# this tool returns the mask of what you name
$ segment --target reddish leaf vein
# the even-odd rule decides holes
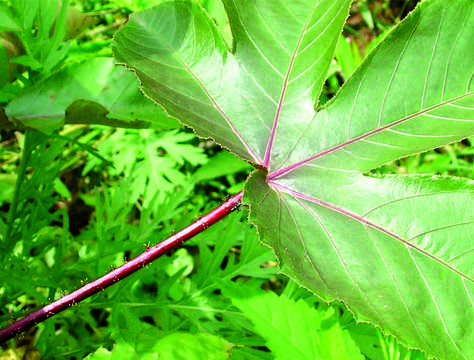
[[[268,184],[277,190],[285,192],[294,197],[302,199],[322,206],[347,216],[380,231],[397,240],[403,243],[407,246],[429,257],[445,266],[454,272],[472,282],[474,282],[474,280],[453,267],[444,261],[438,258],[426,251],[409,242],[403,238],[379,225],[376,224],[350,211],[335,205],[322,200],[286,187],[277,183],[272,181],[268,181]]]

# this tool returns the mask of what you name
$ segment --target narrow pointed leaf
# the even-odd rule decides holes
[[[209,136],[258,167],[246,184],[244,201],[251,206],[251,220],[258,228],[262,241],[274,249],[283,272],[327,301],[338,299],[344,302],[359,320],[374,323],[409,346],[423,349],[428,355],[452,359],[474,358],[474,284],[473,280],[474,184],[469,180],[422,176],[364,176],[364,172],[386,162],[462,139],[474,134],[473,57],[474,18],[472,0],[430,0],[423,2],[374,49],[333,100],[317,111],[317,99],[349,7],[349,1],[249,1],[224,0],[234,38],[234,52],[229,52],[211,22],[196,4],[178,1],[135,15],[116,37],[114,54],[136,72],[147,94],[162,105],[172,116],[193,127],[200,136]]]

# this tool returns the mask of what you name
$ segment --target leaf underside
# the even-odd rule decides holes
[[[145,93],[164,107],[171,116],[194,128],[200,136],[213,138],[223,146],[265,171],[255,171],[246,184],[244,201],[251,206],[251,220],[257,227],[262,240],[275,250],[283,272],[327,301],[338,299],[346,303],[360,321],[372,322],[408,346],[423,349],[426,353],[440,358],[467,359],[474,357],[474,251],[474,184],[470,180],[424,176],[365,176],[365,172],[386,162],[463,139],[474,133],[473,48],[470,43],[474,35],[472,1],[435,0],[423,2],[373,50],[332,101],[317,111],[317,101],[350,5],[350,0],[320,1],[249,1],[223,0],[234,38],[234,49],[230,51],[212,22],[197,4],[184,1],[171,2],[132,16],[129,22],[116,36],[113,48],[115,56],[136,72]]]
[[[256,332],[264,338],[275,359],[280,360],[346,359],[357,360],[365,359],[361,354],[359,349],[350,336],[348,330],[343,330],[334,313],[334,309],[330,307],[326,310],[317,310],[311,307],[302,299],[295,301],[283,294],[279,296],[272,292],[265,292],[239,283],[237,284],[225,284],[222,289],[225,296],[230,297],[234,306],[238,307],[247,318],[254,324]]]

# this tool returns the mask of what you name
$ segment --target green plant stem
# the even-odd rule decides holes
[[[25,178],[26,173],[26,169],[31,153],[30,148],[29,150],[32,135],[30,131],[26,131],[24,136],[24,140],[23,149],[14,190],[13,198],[8,212],[7,219],[7,228],[5,233],[4,246],[4,253],[8,252],[14,246],[11,242],[11,238],[13,229],[14,222],[17,214],[18,205],[19,201],[21,188]]]

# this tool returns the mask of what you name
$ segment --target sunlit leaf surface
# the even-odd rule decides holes
[[[474,217],[474,183],[468,180],[425,176],[366,176],[365,172],[386,162],[462,139],[474,133],[472,66],[474,29],[471,0],[434,0],[424,2],[375,48],[332,101],[320,109],[317,101],[350,5],[348,0],[324,1],[248,1],[224,0],[234,38],[234,49],[229,50],[211,21],[197,4],[186,2],[173,2],[132,16],[127,26],[116,35],[114,55],[137,73],[146,94],[162,105],[169,114],[195,129],[200,136],[210,137],[257,167],[245,187],[245,202],[251,206],[251,220],[258,228],[262,241],[275,249],[283,272],[325,300],[338,299],[346,303],[359,320],[374,323],[409,346],[421,348],[429,355],[452,359],[474,358],[474,256],[473,249]]]

